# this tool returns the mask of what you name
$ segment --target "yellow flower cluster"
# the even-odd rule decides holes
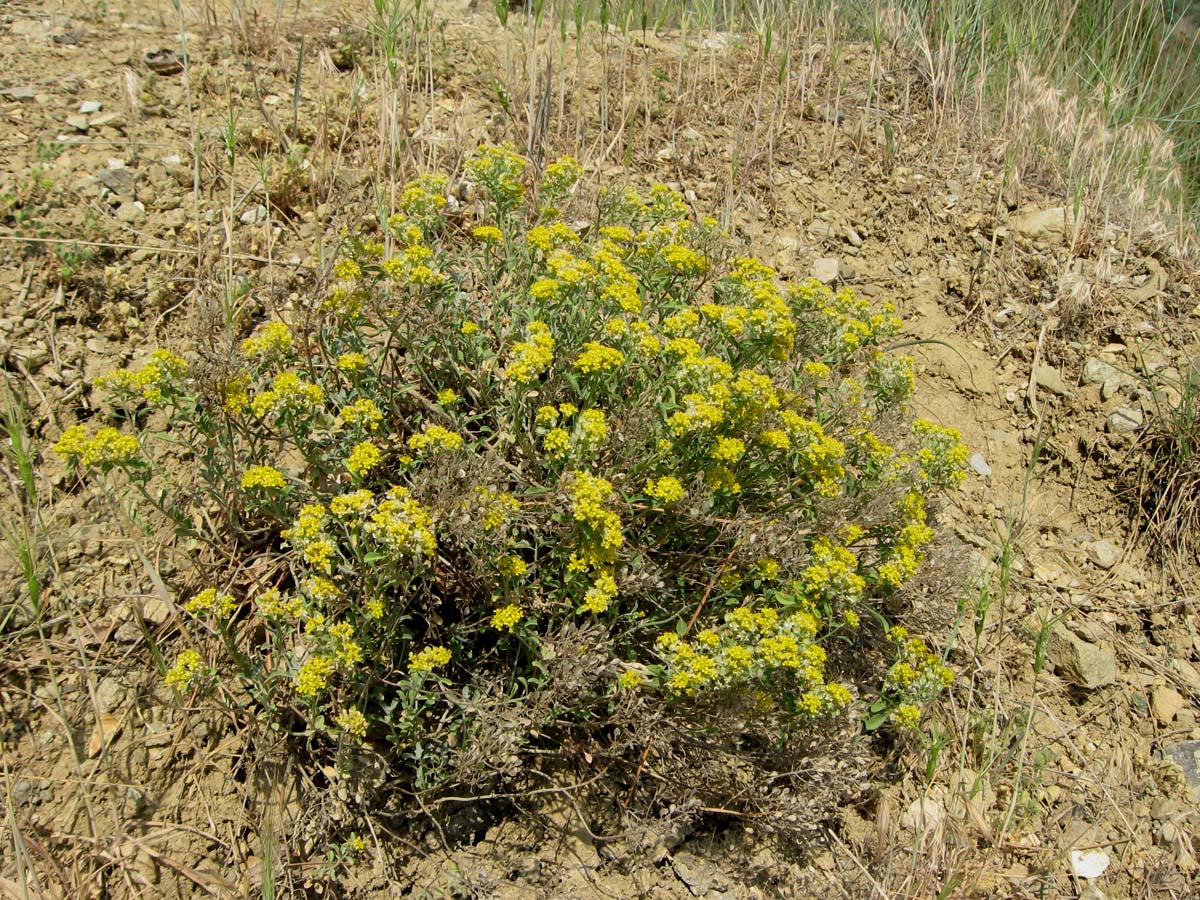
[[[960,484],[965,477],[965,467],[969,450],[962,442],[962,434],[957,429],[939,426],[927,419],[917,419],[912,426],[919,445],[918,461],[922,483],[932,489],[952,487]]]
[[[273,380],[271,388],[254,396],[250,404],[251,411],[257,418],[262,418],[272,412],[280,412],[303,411],[315,407],[324,402],[325,394],[321,386],[303,381],[296,372],[286,371],[277,374]]]
[[[618,590],[617,583],[611,572],[601,572],[595,579],[593,583],[585,593],[580,612],[585,611],[597,614],[604,612],[608,607],[611,601],[616,597]]]
[[[502,209],[507,209],[524,197],[524,188],[522,181],[527,160],[515,151],[510,143],[498,145],[482,145],[466,163],[466,176],[470,181],[479,185],[485,195]]]
[[[657,479],[651,479],[646,482],[644,493],[666,505],[673,505],[685,497],[685,488],[681,481],[673,476],[664,476]]]
[[[430,514],[403,486],[392,486],[384,500],[380,501],[368,525],[369,532],[395,552],[413,556],[419,559],[431,557],[436,549],[436,541],[433,531],[433,522]]]
[[[523,558],[514,554],[509,554],[502,557],[498,564],[498,568],[501,574],[512,577],[520,577],[526,574],[528,570],[528,565]]]
[[[486,244],[494,243],[498,244],[504,241],[504,234],[498,227],[487,225],[475,227],[472,231],[473,236],[478,240]]]
[[[842,605],[854,605],[861,599],[866,587],[866,581],[858,572],[858,559],[848,548],[836,543],[828,537],[822,536],[814,540],[811,547],[811,559],[808,565],[802,570],[798,584],[810,601],[835,600]]]
[[[928,526],[923,496],[916,490],[907,493],[901,500],[899,512],[899,533],[895,542],[883,552],[883,562],[877,567],[877,577],[882,586],[894,589],[915,574],[923,557],[921,548],[932,540],[934,531]]]
[[[887,638],[896,647],[896,660],[888,671],[884,684],[886,690],[907,701],[892,712],[893,721],[902,728],[914,728],[920,717],[919,704],[927,703],[953,683],[954,673],[936,654],[932,653],[923,639],[908,636],[908,630],[901,626],[894,626],[887,632]]]
[[[898,333],[904,325],[896,315],[894,304],[884,303],[879,313],[873,313],[868,299],[858,296],[847,287],[836,292],[814,279],[810,279],[790,290],[790,297],[794,305],[808,316],[829,345],[845,354]]]
[[[580,559],[583,568],[612,562],[624,539],[619,515],[604,505],[613,494],[612,484],[608,480],[577,469],[571,474],[568,488],[574,519],[586,527],[588,533],[585,537],[586,551]]]
[[[541,192],[549,198],[553,199],[563,196],[583,176],[583,167],[575,157],[564,155],[547,166],[541,182]]]
[[[196,594],[185,605],[185,609],[189,614],[197,616],[204,614],[220,619],[228,619],[236,609],[236,604],[232,596],[226,593],[221,593],[210,587]]]
[[[195,678],[200,674],[203,663],[201,656],[197,651],[189,649],[181,652],[177,655],[174,666],[167,671],[164,679],[167,686],[182,691],[187,689]]]
[[[241,353],[247,358],[278,357],[284,355],[292,349],[293,343],[293,334],[286,324],[280,321],[271,321],[260,327],[256,334],[244,340],[241,345]]]
[[[514,344],[510,352],[510,358],[504,374],[506,378],[518,384],[526,384],[537,378],[553,363],[555,343],[548,326],[543,322],[535,320],[529,324],[527,331],[527,340]]]
[[[53,447],[54,452],[68,462],[75,462],[83,466],[96,466],[103,468],[130,462],[136,457],[140,449],[139,441],[133,436],[125,435],[111,427],[102,427],[90,439],[84,426],[76,425],[66,429]]]
[[[417,452],[440,449],[448,451],[453,451],[461,449],[464,443],[462,436],[439,425],[426,426],[422,432],[410,436],[407,443],[410,448]]]
[[[398,205],[404,214],[418,220],[423,220],[437,217],[447,205],[447,195],[448,179],[443,174],[424,174],[404,186]]]
[[[373,400],[366,398],[361,398],[341,408],[338,417],[342,425],[358,425],[367,431],[375,431],[382,422],[384,417],[382,412]]]
[[[510,492],[498,491],[486,486],[477,486],[476,495],[482,511],[481,522],[484,533],[488,533],[504,529],[508,524],[511,518],[520,508],[520,502]]]
[[[345,462],[347,470],[352,474],[361,478],[378,465],[382,461],[383,455],[381,449],[370,441],[363,441],[355,444]]]
[[[536,225],[526,233],[526,242],[533,248],[545,254],[549,254],[553,251],[580,243],[579,235],[563,222],[555,222],[549,225]]]
[[[811,716],[836,712],[849,704],[852,696],[844,686],[824,680],[825,650],[816,642],[820,625],[814,607],[806,604],[786,616],[771,607],[739,607],[727,615],[724,626],[699,632],[691,642],[672,632],[661,635],[656,646],[666,662],[665,686],[674,693],[693,694],[699,690],[725,687],[735,684],[779,678],[774,673],[786,673],[799,691],[797,706],[802,713]]]
[[[413,673],[426,673],[449,663],[452,657],[451,651],[445,647],[436,645],[427,647],[409,657],[408,670]]]
[[[368,360],[366,356],[360,352],[353,351],[344,353],[338,356],[336,364],[340,370],[348,372],[357,372],[362,371],[368,366]]]
[[[511,632],[516,625],[520,622],[524,615],[522,608],[516,604],[509,604],[494,611],[491,620],[491,627],[500,630],[507,630]]]
[[[361,711],[354,707],[349,707],[338,713],[334,720],[336,725],[352,737],[359,739],[365,738],[368,727],[368,721]]]
[[[845,445],[840,441],[826,434],[820,423],[803,417],[791,410],[784,410],[779,417],[786,433],[806,464],[807,473],[819,495],[825,497],[836,497],[841,491],[846,472],[843,463],[846,453]]]
[[[327,688],[330,677],[337,671],[337,663],[332,657],[324,655],[314,655],[304,662],[294,676],[293,682],[296,693],[302,697],[315,699]]]
[[[158,403],[163,400],[165,391],[178,386],[189,372],[189,365],[184,359],[175,354],[163,349],[157,349],[151,353],[149,361],[136,370],[120,370],[99,377],[94,381],[95,386],[116,390],[124,390],[140,394],[147,402]]]
[[[253,466],[246,471],[241,479],[240,486],[242,490],[252,490],[256,489],[269,490],[284,489],[287,485],[286,478],[279,470],[271,466]]]

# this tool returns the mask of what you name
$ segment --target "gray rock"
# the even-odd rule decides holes
[[[1115,433],[1132,433],[1141,429],[1144,423],[1144,415],[1140,407],[1132,406],[1122,406],[1107,417],[1107,431]]]
[[[840,263],[838,259],[833,257],[823,257],[815,260],[812,265],[811,270],[811,276],[818,281],[824,284],[829,284],[837,280],[840,274]]]
[[[1050,366],[1039,365],[1034,372],[1035,383],[1040,387],[1060,396],[1069,396],[1071,392],[1058,370]]]
[[[858,231],[852,226],[848,226],[846,229],[845,235],[848,242],[855,247],[861,247],[863,242],[862,238]]]
[[[66,121],[67,125],[79,132],[86,132],[90,126],[87,117],[80,115],[73,115],[68,117]]]
[[[1186,780],[1191,787],[1194,799],[1200,800],[1200,740],[1192,740],[1168,747],[1164,750],[1166,757],[1178,764],[1183,771]]]
[[[4,89],[1,93],[10,100],[17,101],[29,101],[34,99],[36,95],[36,91],[33,87],[26,85],[21,86],[15,86]]]
[[[1086,545],[1087,554],[1093,563],[1105,570],[1113,568],[1121,558],[1122,552],[1120,548],[1108,540],[1097,540]]]
[[[102,103],[99,101],[89,100],[91,101],[84,101],[80,106],[78,112],[84,115],[90,115],[99,112],[102,107]]]
[[[262,205],[258,205],[244,211],[239,218],[243,224],[256,224],[267,220],[269,214],[267,208]]]
[[[135,201],[127,201],[119,205],[115,212],[116,218],[120,221],[127,224],[139,224],[145,221],[146,217],[145,207],[142,203]]]
[[[128,194],[132,192],[138,179],[136,173],[132,170],[123,167],[121,168],[106,168],[97,174],[97,180],[109,190],[117,194]]]
[[[1117,377],[1103,382],[1100,393],[1102,400],[1107,402],[1120,391],[1125,382]]]
[[[124,117],[120,112],[111,111],[94,115],[89,118],[89,126],[95,128],[108,126],[119,127],[124,124]]]
[[[101,713],[109,713],[118,708],[127,692],[125,688],[113,678],[107,677],[101,680],[97,686],[95,695],[96,703]]]
[[[1083,367],[1081,379],[1084,384],[1102,384],[1114,379],[1120,380],[1125,376],[1114,366],[1097,358],[1089,358]]]
[[[1110,645],[1093,643],[1083,639],[1061,622],[1051,627],[1046,646],[1046,658],[1054,667],[1057,674],[1079,687],[1092,690],[1114,683],[1117,673],[1115,652]]]
[[[968,458],[967,463],[970,468],[982,477],[988,477],[992,475],[992,469],[984,457],[981,453],[975,453]]]

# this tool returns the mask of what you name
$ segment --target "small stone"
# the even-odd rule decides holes
[[[167,602],[158,597],[151,597],[143,601],[141,613],[143,620],[149,625],[159,626],[163,624],[171,617],[173,610]]]
[[[1166,725],[1171,723],[1179,712],[1186,704],[1185,699],[1176,691],[1168,687],[1158,687],[1151,694],[1151,708],[1156,718],[1162,724]]]
[[[1107,431],[1114,433],[1132,433],[1141,429],[1144,422],[1144,415],[1140,407],[1130,406],[1122,406],[1107,417]]]
[[[263,222],[267,219],[269,214],[266,206],[261,205],[257,205],[241,213],[239,219],[244,224],[255,224]]]
[[[3,95],[10,100],[17,101],[29,101],[34,99],[36,95],[36,91],[32,86],[25,85],[23,86],[15,86],[7,88],[2,91]]]
[[[99,112],[102,107],[102,102],[91,100],[89,101],[84,101],[80,106],[78,112],[84,115],[90,115]]]
[[[1187,782],[1193,788],[1193,798],[1200,801],[1200,740],[1192,740],[1164,748],[1165,756],[1180,766]]]
[[[1035,383],[1040,387],[1060,396],[1069,396],[1071,392],[1058,370],[1050,366],[1039,365],[1034,373]]]
[[[853,247],[861,247],[863,242],[862,238],[858,231],[853,226],[848,226],[845,233],[846,239]]]
[[[127,692],[125,688],[113,678],[107,676],[98,683],[95,693],[95,699],[97,706],[102,713],[110,713],[118,707]]]
[[[977,452],[969,457],[967,461],[968,466],[980,476],[985,478],[991,476],[993,471],[982,454]]]
[[[122,114],[114,111],[95,114],[89,118],[89,126],[93,128],[98,128],[108,126],[118,127],[124,124],[124,118]]]
[[[1060,237],[1065,233],[1073,231],[1077,221],[1073,211],[1064,206],[1060,206],[1022,213],[1011,222],[1013,229],[1019,234],[1031,239],[1039,239]]]
[[[67,118],[66,123],[69,126],[79,132],[86,132],[90,126],[87,117],[80,115],[72,115]]]
[[[901,818],[901,827],[911,832],[924,832],[936,829],[943,821],[945,817],[945,808],[939,798],[932,796],[926,796],[917,799],[906,809]]]
[[[1099,567],[1105,570],[1112,569],[1120,560],[1122,553],[1121,549],[1110,541],[1106,540],[1098,540],[1087,544],[1086,549],[1089,559]]]
[[[1054,667],[1057,674],[1079,687],[1090,691],[1112,684],[1116,679],[1117,671],[1115,652],[1110,645],[1093,643],[1078,636],[1063,623],[1059,623],[1052,627],[1046,645],[1046,658]]]
[[[1103,382],[1100,393],[1102,400],[1106,402],[1118,393],[1125,382],[1117,378],[1113,378]]]
[[[1112,365],[1098,358],[1089,358],[1082,369],[1081,381],[1086,384],[1102,384],[1114,379],[1122,379],[1122,373]]]
[[[823,257],[815,260],[812,265],[811,270],[811,276],[818,281],[824,284],[830,284],[838,279],[840,272],[840,263],[838,259],[833,257]]]
[[[127,201],[120,204],[115,211],[116,218],[120,221],[126,224],[139,224],[145,221],[146,215],[145,206],[141,202],[135,201]]]

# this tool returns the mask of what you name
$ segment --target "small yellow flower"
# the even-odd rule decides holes
[[[179,653],[174,666],[168,670],[165,676],[165,682],[167,686],[175,688],[181,691],[186,690],[201,671],[202,659],[197,651],[188,649]]]
[[[366,718],[357,708],[351,707],[341,711],[335,718],[335,723],[344,731],[351,736],[360,739],[365,737],[368,725]]]
[[[514,577],[519,577],[525,574],[528,570],[528,564],[521,557],[514,555],[505,555],[499,562],[498,567],[502,574]]]
[[[498,227],[485,225],[474,228],[472,232],[473,236],[478,240],[484,243],[499,243],[503,241],[504,237],[503,232]]]
[[[449,451],[460,450],[464,442],[462,436],[439,425],[425,427],[423,432],[411,436],[408,440],[408,445],[413,451],[421,452],[431,448],[435,449],[439,448]]]
[[[641,673],[632,669],[626,669],[618,678],[618,684],[621,689],[628,690],[635,689],[643,683],[644,679]]]
[[[263,489],[268,490],[285,488],[287,484],[285,477],[279,470],[271,466],[253,466],[245,472],[240,483],[241,490]]]
[[[369,441],[364,441],[355,445],[346,460],[346,467],[354,475],[362,477],[382,461],[382,452],[376,445]]]
[[[409,671],[415,673],[429,672],[450,662],[452,656],[450,650],[442,646],[435,645],[423,649],[410,657],[408,667]]]
[[[574,364],[576,368],[585,373],[592,373],[609,370],[623,365],[626,359],[624,353],[619,350],[595,341],[585,342],[583,351],[575,360]]]
[[[335,277],[345,280],[353,280],[361,277],[362,273],[361,267],[356,261],[347,258],[336,262],[333,270]]]
[[[647,495],[660,501],[665,505],[672,505],[682,499],[685,494],[685,489],[681,481],[673,476],[664,476],[656,480],[647,480],[644,491]]]
[[[500,630],[507,630],[511,632],[516,624],[521,621],[524,615],[522,608],[516,604],[509,604],[496,610],[491,619],[491,627]]]
[[[451,389],[444,389],[437,392],[436,401],[440,406],[449,406],[454,404],[459,399],[457,393]]]
[[[479,325],[475,322],[470,320],[464,320],[460,326],[460,332],[461,334],[470,336],[478,333],[479,329]]]
[[[384,417],[382,412],[374,401],[366,398],[361,398],[343,407],[339,412],[339,419],[343,424],[352,425],[360,425],[368,431],[375,431],[382,422]]]
[[[356,372],[364,370],[368,364],[367,356],[359,352],[348,352],[342,354],[337,358],[336,365],[341,370],[349,372]]]
[[[324,691],[328,684],[329,677],[336,671],[336,664],[333,658],[323,655],[316,655],[307,660],[300,668],[294,677],[293,681],[296,692],[303,697],[314,698]]]

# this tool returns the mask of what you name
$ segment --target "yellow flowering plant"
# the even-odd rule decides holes
[[[950,680],[943,664],[914,643],[872,685],[840,654],[888,646],[884,608],[913,577],[933,536],[930,501],[960,480],[966,452],[957,431],[911,417],[912,363],[887,347],[902,326],[894,308],[810,281],[787,284],[762,262],[739,253],[714,219],[696,219],[679,193],[665,186],[601,192],[586,229],[563,216],[583,172],[573,159],[551,163],[538,184],[525,181],[533,166],[510,147],[483,147],[464,167],[480,198],[468,228],[448,219],[445,176],[423,176],[405,188],[384,236],[347,237],[327,291],[229,349],[227,364],[200,375],[175,356],[102,380],[139,436],[64,433],[58,452],[83,469],[105,469],[182,444],[196,464],[193,489],[159,465],[159,508],[217,549],[190,613],[215,640],[189,645],[167,677],[174,686],[197,684],[207,667],[235,671],[266,710],[334,747],[369,743],[419,789],[513,773],[518,761],[571,728],[594,730],[622,709],[688,710],[721,700],[800,730],[862,710],[856,700],[884,696],[924,705]],[[505,762],[485,772],[463,768],[492,739],[479,711],[517,706],[525,726],[504,731]],[[206,533],[192,525],[201,507],[214,526]]]

